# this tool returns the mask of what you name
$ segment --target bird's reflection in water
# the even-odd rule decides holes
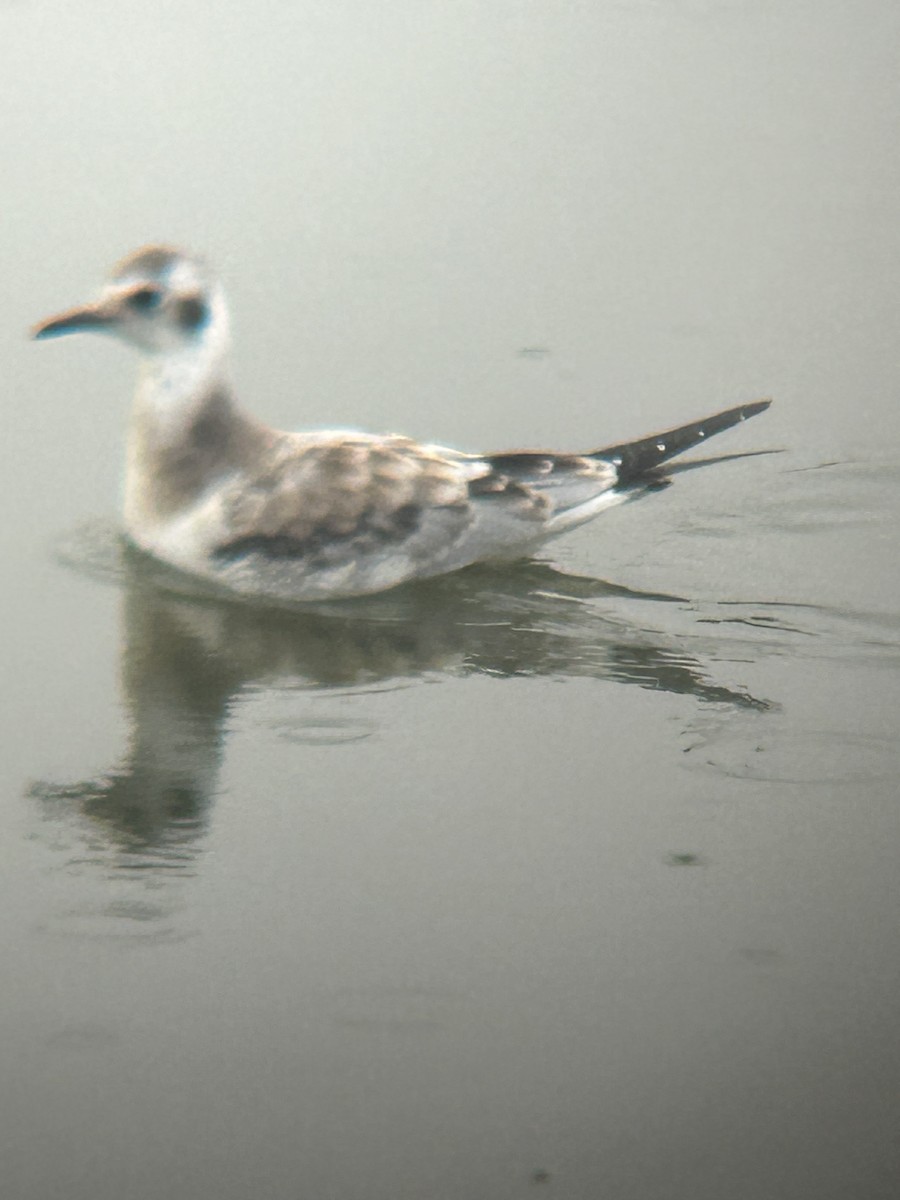
[[[628,622],[629,608],[645,615],[647,602],[676,603],[678,598],[635,593],[595,579],[567,574],[531,561],[499,568],[479,567],[374,597],[308,610],[267,610],[172,590],[173,578],[142,556],[121,549],[117,541],[101,573],[123,587],[122,688],[132,734],[123,761],[103,776],[68,785],[40,783],[31,790],[52,812],[79,810],[116,856],[116,868],[175,870],[191,865],[215,790],[229,708],[245,690],[272,687],[301,687],[336,690],[447,675],[481,674],[496,677],[590,677],[695,697],[700,702],[744,709],[765,709],[767,703],[710,681],[704,666],[670,638],[669,643]]]

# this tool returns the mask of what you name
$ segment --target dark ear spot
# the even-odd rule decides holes
[[[186,331],[196,330],[208,320],[209,314],[208,305],[198,296],[192,296],[179,299],[176,308],[176,319],[180,327]]]

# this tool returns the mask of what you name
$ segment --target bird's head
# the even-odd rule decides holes
[[[39,340],[84,331],[111,333],[150,357],[196,350],[213,341],[222,347],[227,337],[227,312],[221,287],[202,259],[165,246],[148,246],[134,252],[115,266],[96,299],[46,319],[33,328],[32,335]]]

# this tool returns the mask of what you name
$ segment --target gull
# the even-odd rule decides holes
[[[127,439],[124,508],[125,533],[136,546],[170,566],[231,593],[280,601],[324,600],[382,592],[407,581],[449,573],[479,561],[525,558],[545,541],[586,522],[607,509],[668,482],[659,467],[678,454],[766,409],[771,401],[757,400],[655,435],[582,453],[535,451],[471,454],[398,436],[341,431],[283,432],[268,427],[238,407],[229,382],[229,314],[223,287],[203,258],[156,244],[133,252],[114,267],[96,299],[40,322],[32,332],[39,340],[80,331],[109,332],[137,350],[143,359]]]

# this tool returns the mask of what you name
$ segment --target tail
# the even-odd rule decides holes
[[[654,471],[662,464],[713,436],[766,410],[772,404],[769,398],[728,410],[681,427],[635,441],[607,447],[591,452],[590,457],[613,462],[618,472],[617,487],[621,488],[638,483],[652,481]]]

